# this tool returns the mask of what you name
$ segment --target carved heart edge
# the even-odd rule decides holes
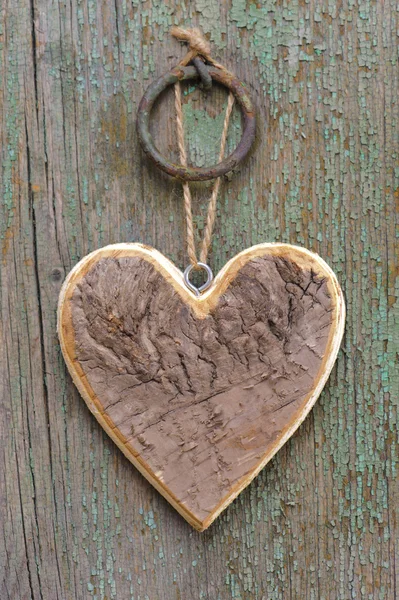
[[[345,317],[345,305],[342,291],[333,271],[318,255],[306,249],[288,244],[272,243],[259,244],[249,248],[238,254],[227,263],[217,275],[211,288],[198,298],[185,286],[181,271],[161,253],[151,247],[134,243],[120,243],[99,249],[84,257],[71,271],[63,284],[59,298],[57,328],[63,355],[69,371],[75,384],[88,407],[102,427],[124,454],[140,472],[197,531],[204,531],[254,478],[293,434],[304,420],[315,403],[327,380],[336,359],[344,331]],[[71,311],[70,300],[77,285],[96,263],[103,258],[139,257],[153,265],[158,272],[169,282],[182,299],[191,309],[197,318],[205,318],[216,306],[220,297],[235,278],[242,267],[252,259],[267,255],[287,259],[326,278],[332,306],[332,321],[326,348],[318,374],[310,391],[300,409],[286,425],[280,435],[259,461],[226,495],[205,520],[200,520],[189,510],[180,501],[163,482],[159,480],[146,462],[134,448],[126,442],[126,439],[105,413],[102,405],[89,383],[75,354],[75,342]]]

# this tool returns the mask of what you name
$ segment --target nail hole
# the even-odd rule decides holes
[[[62,278],[62,272],[60,269],[56,268],[51,272],[51,280],[55,282],[57,282],[61,280]]]

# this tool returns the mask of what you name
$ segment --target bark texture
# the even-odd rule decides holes
[[[221,297],[215,310],[203,319],[196,317],[170,284],[150,263],[139,257],[102,258],[86,274],[73,293],[70,309],[75,336],[75,354],[89,383],[108,418],[161,481],[200,521],[204,521],[236,484],[256,467],[301,408],[315,385],[330,334],[332,306],[326,281],[310,271],[306,271],[290,260],[277,257],[257,257],[245,265]]]

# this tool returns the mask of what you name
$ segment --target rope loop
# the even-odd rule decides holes
[[[219,176],[214,182],[212,191],[208,206],[207,218],[200,253],[200,260],[198,261],[196,252],[192,211],[192,201],[191,192],[188,181],[182,181],[186,224],[187,251],[191,265],[196,269],[200,268],[199,263],[206,264],[216,215],[216,204],[221,181]],[[211,57],[211,48],[209,43],[198,28],[184,29],[180,27],[172,27],[171,34],[178,39],[185,42],[189,45],[189,51],[179,64],[184,67],[196,57],[200,56],[213,65],[224,70],[226,69]],[[175,85],[175,102],[177,133],[177,138],[181,164],[187,167],[187,156],[184,139],[182,100],[181,87],[179,80]],[[220,146],[219,161],[223,160],[226,146],[229,123],[234,103],[234,94],[230,91],[227,104]]]

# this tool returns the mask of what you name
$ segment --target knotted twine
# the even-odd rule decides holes
[[[185,67],[198,55],[219,69],[226,70],[223,66],[212,58],[210,44],[203,36],[200,30],[196,28],[190,29],[185,29],[178,27],[171,28],[171,34],[179,40],[187,42],[189,46],[189,50],[185,57],[178,64]],[[188,181],[182,181],[186,224],[187,249],[190,262],[194,267],[198,266],[195,242],[192,209],[192,198]],[[219,176],[214,182],[208,206],[207,217],[200,253],[200,262],[206,263],[216,215],[216,203],[221,181]],[[179,80],[174,87],[178,145],[181,164],[187,167],[187,155],[185,146],[184,135],[182,101],[181,86]],[[219,155],[219,162],[223,160],[225,151],[229,122],[234,102],[234,96],[230,91],[226,109]]]

